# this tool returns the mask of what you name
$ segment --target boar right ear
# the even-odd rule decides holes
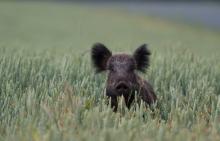
[[[110,52],[106,46],[101,43],[96,43],[92,46],[91,53],[91,57],[93,65],[96,69],[96,71],[97,73],[102,71],[106,70],[107,62],[109,58],[110,58],[112,54],[111,51]]]
[[[142,45],[136,49],[133,55],[134,58],[136,62],[137,66],[137,70],[144,72],[146,72],[146,70],[149,66],[149,57],[151,54],[147,47],[147,44],[144,44]]]

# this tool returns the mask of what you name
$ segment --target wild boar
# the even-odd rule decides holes
[[[133,55],[125,54],[118,54],[112,55],[112,53],[104,44],[100,43],[95,43],[91,50],[91,57],[92,63],[95,68],[97,73],[107,71],[108,75],[106,87],[106,95],[110,98],[112,110],[116,113],[118,106],[117,96],[123,96],[127,107],[130,108],[131,105],[135,98],[135,94],[147,104],[151,104],[155,102],[157,98],[153,89],[151,85],[145,80],[140,77],[137,73],[137,71],[143,72],[144,74],[149,66],[149,57],[151,54],[148,49],[146,44],[144,44],[139,47],[134,51]]]

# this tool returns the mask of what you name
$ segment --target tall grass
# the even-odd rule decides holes
[[[70,26],[65,27],[64,22],[49,28],[54,29],[42,35],[45,38],[41,38],[39,29],[51,24],[47,18],[35,12],[39,10],[45,12],[63,10],[65,11],[61,13],[57,12],[57,17],[52,17],[51,20],[62,19],[62,16],[66,14],[65,20],[74,15],[73,20],[77,20],[87,21],[87,19],[78,17],[82,13],[99,21],[102,19],[102,15],[93,9],[94,14],[85,12],[87,8],[81,6],[51,5],[33,5],[7,4],[3,3],[0,9],[3,8],[0,17],[6,20],[15,22],[15,32],[19,36],[9,36],[12,32],[11,25],[0,23],[6,31],[0,33],[3,38],[0,47],[0,140],[37,140],[43,141],[52,140],[92,140],[90,141],[104,140],[108,141],[115,140],[127,141],[134,140],[220,140],[220,65],[218,55],[219,49],[216,49],[220,42],[216,38],[220,36],[215,33],[207,31],[201,29],[196,31],[189,27],[181,27],[175,24],[172,24],[180,28],[174,29],[167,23],[162,23],[159,26],[156,19],[147,19],[148,26],[152,27],[152,32],[138,32],[144,30],[145,26],[141,24],[142,20],[136,17],[133,19],[118,19],[119,15],[108,15],[115,20],[107,19],[109,23],[109,28],[106,32],[115,29],[116,25],[121,26],[118,21],[124,23],[128,22],[125,28],[129,34],[135,34],[131,36],[127,35],[122,38],[119,36],[128,34],[119,31],[118,39],[111,43],[111,39],[105,37],[101,39],[118,48],[111,48],[115,51],[125,50],[131,52],[136,47],[128,48],[139,42],[141,42],[145,36],[151,44],[150,48],[153,54],[151,57],[151,67],[146,74],[139,74],[150,81],[154,88],[158,97],[158,100],[154,107],[147,108],[141,104],[140,108],[135,102],[130,110],[127,109],[122,98],[119,101],[119,109],[117,113],[112,112],[111,108],[106,103],[106,98],[104,94],[106,74],[95,75],[91,67],[89,53],[81,54],[90,48],[81,46],[90,44],[94,40],[98,39],[99,35],[94,35],[91,40],[89,34],[83,29],[79,30],[75,33],[68,33]],[[165,45],[161,45],[164,41],[163,31],[170,27],[170,38],[183,34],[179,45],[179,40],[174,40]],[[18,9],[18,13],[35,14],[36,21],[41,21],[42,25],[33,25],[27,22],[29,19],[22,15],[16,14],[12,8]],[[61,28],[71,36],[66,39],[59,39],[54,34],[61,36],[56,27]],[[206,40],[194,40],[200,33],[204,33]],[[77,37],[78,41],[71,43],[70,37]],[[22,34],[23,25],[18,25],[22,23],[32,30],[25,29]],[[101,32],[98,26],[94,29],[88,30]],[[7,13],[4,7],[9,8],[12,12]],[[115,32],[108,36],[115,39]],[[24,18],[24,21],[19,21],[19,16]],[[158,39],[152,39],[151,35],[155,37],[158,35]],[[88,23],[82,22],[82,28]],[[184,43],[190,46],[188,49]],[[103,21],[98,25],[102,26]],[[192,35],[193,39],[188,38]],[[12,18],[10,15],[16,15]],[[157,29],[158,25],[161,30]],[[210,45],[210,47],[203,44]]]

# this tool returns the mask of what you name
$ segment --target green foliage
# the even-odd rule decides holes
[[[220,140],[220,65],[218,56],[220,52],[219,45],[219,34],[207,30],[175,24],[151,18],[146,18],[119,13],[108,10],[99,10],[80,5],[76,5],[29,3],[0,3],[0,121],[0,140],[23,140],[45,141],[52,140],[89,140],[93,141],[102,140],[110,141],[117,140],[123,141],[142,140]],[[132,51],[143,42],[147,42],[153,54],[151,58],[151,67],[146,74],[140,74],[152,83],[158,97],[158,101],[152,108],[146,108],[142,103],[140,107],[134,104],[130,110],[126,109],[123,99],[119,100],[119,111],[115,114],[108,105],[104,94],[105,82],[105,74],[94,75],[90,63],[89,48],[96,41],[104,42],[114,51]]]

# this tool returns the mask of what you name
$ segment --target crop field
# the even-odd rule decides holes
[[[5,141],[65,141],[69,140],[78,141],[131,141],[135,140],[146,141],[174,141],[199,140],[203,141],[212,140],[220,141],[220,32],[207,29],[193,25],[184,25],[152,17],[146,17],[139,15],[131,14],[119,9],[110,8],[106,9],[91,7],[87,5],[62,3],[14,3],[0,2],[0,140]],[[130,110],[127,109],[122,98],[120,98],[119,109],[115,114],[107,104],[107,100],[104,94],[106,77],[106,73],[95,74],[91,65],[90,54],[90,47],[96,42],[101,42],[114,52],[122,52],[131,53],[143,43],[147,43],[152,53],[150,67],[146,74],[139,73],[152,84],[158,98],[157,103],[151,107],[138,106],[135,102]]]

